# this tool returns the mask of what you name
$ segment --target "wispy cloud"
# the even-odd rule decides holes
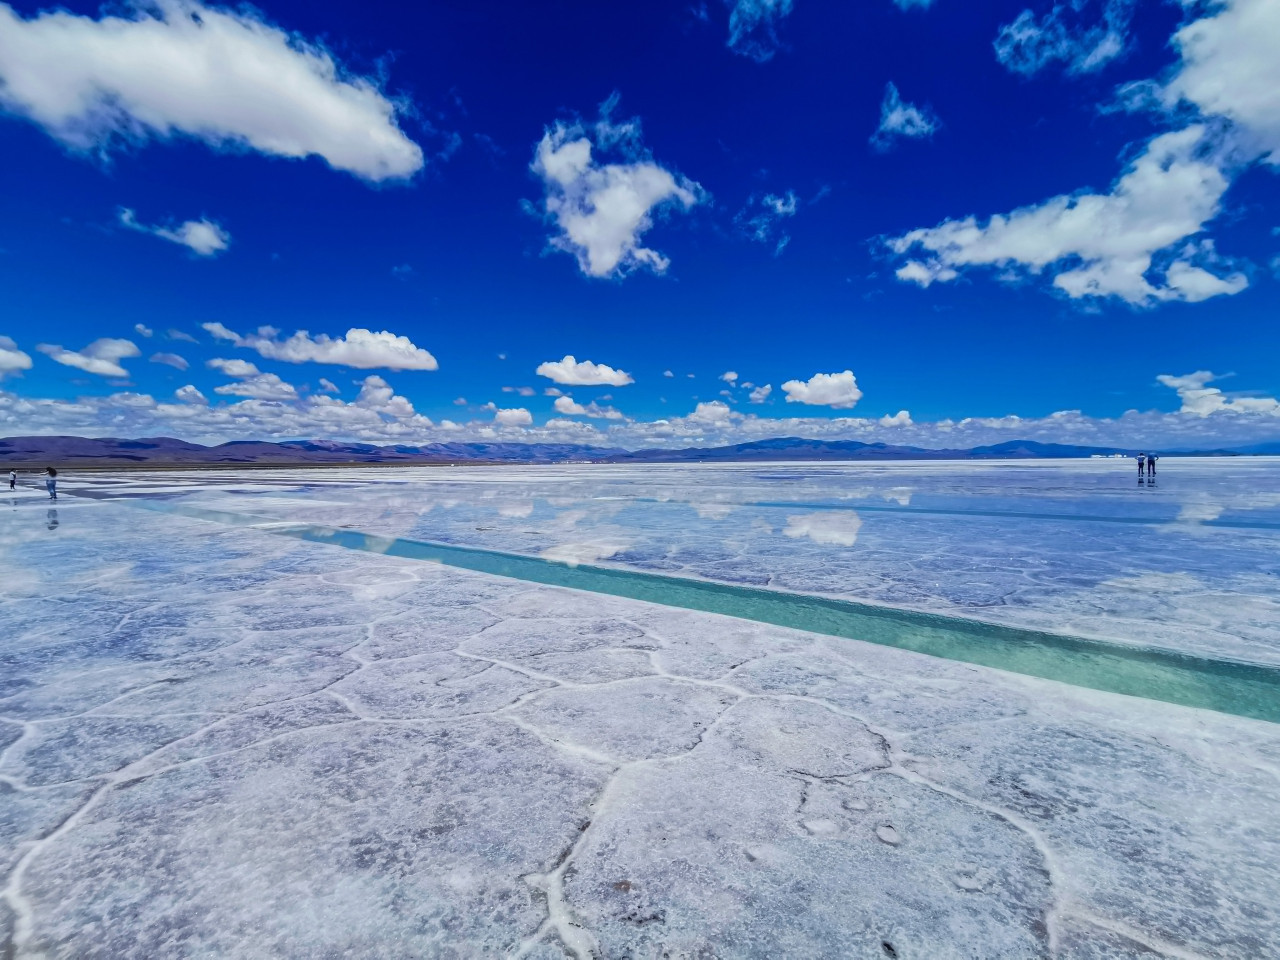
[[[919,139],[931,137],[941,123],[928,107],[921,107],[903,100],[896,85],[891,82],[886,85],[884,98],[882,102],[880,124],[870,138],[870,143],[879,151],[888,151],[901,139]]]
[[[777,31],[777,25],[793,11],[793,0],[730,0],[731,5],[727,46],[736,53],[751,58],[760,64],[771,60],[781,46]]]
[[[122,207],[119,212],[120,223],[127,228],[152,235],[186,247],[195,254],[202,257],[213,257],[225,251],[230,245],[231,235],[219,224],[206,218],[196,221],[189,220],[173,227],[144,225],[137,220],[133,210]]]

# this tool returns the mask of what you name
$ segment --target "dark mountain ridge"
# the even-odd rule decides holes
[[[783,437],[705,448],[627,450],[574,444],[472,442],[382,445],[321,440],[268,441],[234,441],[210,447],[169,437],[127,439],[62,436],[25,436],[0,439],[0,462],[14,466],[92,466],[96,465],[221,466],[336,464],[552,463],[578,462],[629,463],[813,461],[958,460],[1079,458],[1098,456],[1130,456],[1139,452],[1132,448],[1059,444],[1020,439],[965,449],[935,449],[846,440],[826,440]],[[1160,451],[1166,455],[1252,455],[1280,453],[1280,444],[1266,443],[1238,449]]]

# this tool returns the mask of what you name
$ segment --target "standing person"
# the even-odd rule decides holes
[[[1142,453],[1137,455],[1138,474],[1140,480],[1144,479],[1145,473],[1146,455]]]
[[[52,501],[57,499],[56,485],[57,470],[50,466],[47,470],[46,487],[49,493],[49,497]]]
[[[11,469],[9,473],[10,490],[13,491],[16,489],[16,481],[17,477],[16,470]]]
[[[1156,473],[1156,462],[1158,458],[1155,454],[1151,454],[1147,456],[1148,477],[1154,477]]]

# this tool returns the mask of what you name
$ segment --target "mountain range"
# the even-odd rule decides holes
[[[63,436],[25,436],[0,439],[0,462],[11,466],[70,467],[144,465],[153,467],[336,464],[559,463],[571,462],[626,463],[804,461],[953,460],[1072,458],[1136,454],[1128,448],[1071,445],[1019,440],[964,449],[935,449],[841,440],[817,440],[787,437],[705,448],[627,450],[583,445],[540,443],[435,443],[423,445],[380,445],[326,441],[235,441],[211,447],[168,437],[128,439]],[[1280,455],[1280,442],[1235,449],[1163,451],[1166,455]]]

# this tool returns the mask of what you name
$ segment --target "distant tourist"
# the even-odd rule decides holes
[[[56,485],[57,472],[55,468],[49,467],[47,470],[46,487],[49,493],[49,497],[52,501],[57,499]]]
[[[1149,454],[1147,457],[1147,469],[1149,477],[1154,477],[1156,473],[1156,462],[1158,458],[1155,454]]]
[[[17,476],[16,471],[11,469],[9,474],[10,490],[12,491],[16,489],[16,482]]]
[[[1145,475],[1146,455],[1140,452],[1137,456],[1138,475],[1141,480]]]

